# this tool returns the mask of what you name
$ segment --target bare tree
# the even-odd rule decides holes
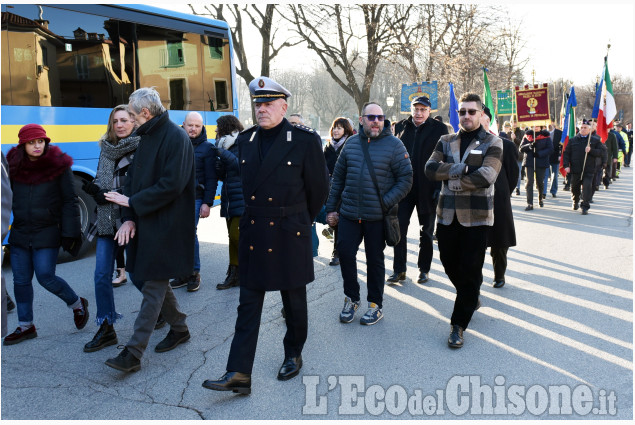
[[[263,7],[255,4],[241,6],[237,4],[229,5],[219,4],[205,5],[204,8],[208,13],[198,13],[192,4],[188,4],[194,15],[207,15],[225,21],[235,23],[231,28],[232,41],[239,66],[236,67],[236,72],[248,85],[255,77],[249,67],[246,45],[255,41],[245,37],[243,30],[243,20],[245,15],[254,27],[259,31],[262,43],[262,50],[259,76],[269,76],[271,63],[283,48],[293,46],[299,43],[286,40],[276,46],[275,41],[278,27],[274,23],[274,18],[277,12],[276,5],[267,4]],[[229,9],[229,16],[224,12]]]
[[[292,18],[288,20],[294,24],[295,32],[318,56],[328,73],[355,102],[359,109],[369,100],[371,88],[379,61],[391,51],[388,45],[392,33],[384,16],[392,12],[392,6],[376,4],[342,5],[288,5]],[[363,29],[357,30],[358,24]]]

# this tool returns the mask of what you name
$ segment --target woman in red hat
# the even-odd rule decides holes
[[[8,152],[9,175],[13,191],[13,221],[9,238],[10,254],[19,325],[15,331],[4,339],[3,345],[12,345],[38,336],[33,321],[33,293],[32,280],[34,272],[38,281],[45,289],[59,297],[73,310],[75,327],[82,329],[86,324],[89,316],[87,300],[78,296],[65,280],[55,274],[57,256],[60,247],[73,254],[77,252],[81,243],[80,217],[77,198],[74,188],[74,178],[71,170],[72,158],[55,146],[50,145],[50,139],[39,124],[27,124],[19,130],[19,144]]]

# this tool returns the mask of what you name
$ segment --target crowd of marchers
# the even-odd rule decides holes
[[[465,93],[458,102],[459,132],[431,115],[431,102],[425,95],[413,98],[409,117],[391,125],[378,102],[369,102],[361,109],[358,124],[345,117],[334,118],[325,147],[315,131],[303,124],[301,113],[286,115],[290,91],[268,77],[258,77],[249,85],[258,124],[246,129],[232,114],[218,117],[215,139],[209,140],[201,114],[188,112],[181,127],[171,121],[156,90],[144,87],[131,94],[128,104],[116,106],[109,115],[106,132],[99,141],[101,151],[96,177],[82,187],[98,204],[86,238],[96,240],[94,296],[79,296],[55,270],[59,247],[76,255],[83,240],[71,167],[73,160],[51,141],[43,127],[30,123],[20,129],[18,143],[2,161],[2,239],[7,234],[10,211],[14,215],[9,240],[15,304],[6,290],[2,275],[3,344],[8,347],[37,337],[32,277],[69,307],[78,330],[89,322],[89,299],[94,300],[94,337],[83,345],[84,352],[94,352],[119,343],[115,325],[123,318],[116,308],[115,289],[130,280],[142,295],[133,331],[119,353],[104,364],[123,372],[137,372],[153,331],[169,324],[169,331],[154,349],[161,354],[191,339],[187,321],[174,293],[179,287],[195,293],[202,284],[197,226],[200,219],[208,218],[221,180],[220,216],[226,219],[229,257],[225,281],[215,286],[219,291],[239,287],[235,331],[225,371],[220,378],[203,381],[204,388],[249,394],[265,292],[280,291],[287,329],[283,342],[285,356],[277,376],[281,381],[296,377],[303,366],[302,353],[309,329],[306,286],[314,280],[313,258],[317,255],[316,221],[326,225],[323,234],[334,242],[329,265],[340,267],[344,298],[338,321],[350,325],[362,303],[356,256],[362,241],[365,249],[367,310],[358,319],[363,326],[375,325],[384,318],[384,287],[406,280],[407,232],[415,208],[420,226],[416,284],[428,283],[436,239],[443,268],[456,291],[447,344],[454,349],[464,346],[464,333],[480,303],[484,259],[489,246],[493,264],[495,289],[504,287],[508,248],[517,245],[510,197],[520,195],[520,183],[524,179],[528,211],[546,205],[548,184],[552,197],[558,196],[558,173],[565,174],[564,190],[571,192],[572,208],[588,215],[594,192],[615,182],[622,167],[629,167],[632,149],[632,125],[615,124],[604,144],[595,133],[595,121],[581,119],[578,132],[563,148],[563,133],[556,126],[521,128],[510,120],[497,135],[490,128],[492,114],[477,94]],[[384,253],[389,239],[394,250],[392,273],[387,279]],[[17,309],[17,329],[8,334],[6,312]],[[399,236],[387,238],[389,221],[398,222]]]

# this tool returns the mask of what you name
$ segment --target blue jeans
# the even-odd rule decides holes
[[[16,246],[10,246],[11,265],[13,273],[15,299],[17,307],[18,319],[20,324],[33,324],[33,293],[32,280],[34,272],[41,286],[64,301],[69,307],[78,301],[78,296],[65,280],[55,275],[56,264],[59,248],[26,249]]]
[[[518,161],[519,173],[518,177],[517,186],[516,185],[517,190],[520,190],[522,173],[522,161]]]
[[[199,247],[199,243],[197,234],[197,230],[196,228],[195,235],[194,260],[194,267],[193,272],[200,272],[200,262]],[[203,199],[195,199],[195,227],[197,228],[199,220],[200,209],[203,203]]]
[[[550,193],[555,195],[557,192],[557,187],[559,168],[559,164],[550,164],[550,170],[551,174],[552,182],[550,190]],[[549,176],[549,172],[547,172],[544,177],[543,194],[546,195]]]
[[[118,247],[118,243],[114,240],[112,236],[97,237],[96,252],[96,263],[94,276],[95,288],[95,295],[97,307],[97,314],[96,321],[97,325],[101,325],[105,320],[111,325],[115,323],[117,319],[122,318],[121,314],[116,313],[112,282],[112,278],[114,269],[114,263]],[[143,283],[135,281],[130,273],[130,278],[137,289],[141,290]]]

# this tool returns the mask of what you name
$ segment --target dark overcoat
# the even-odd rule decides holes
[[[140,281],[155,280],[164,280],[175,277],[190,275],[193,270],[195,223],[194,219],[195,195],[195,169],[193,148],[187,133],[169,119],[168,112],[164,113],[141,126],[136,132],[141,138],[133,163],[129,169],[129,173],[124,192],[129,198],[130,208],[124,209],[123,216],[133,218],[136,223],[136,234],[130,243],[126,268],[130,272]]]
[[[314,280],[311,232],[311,225],[325,201],[329,188],[328,174],[319,136],[312,130],[305,127],[295,127],[283,118],[283,125],[275,140],[262,161],[260,157],[260,127],[255,126],[244,131],[238,137],[240,171],[245,205],[245,210],[240,222],[239,261],[241,285],[251,289],[270,291],[292,289],[309,283]]]
[[[505,138],[500,138],[503,142],[503,150],[502,167],[495,182],[494,203],[494,222],[493,226],[488,228],[487,241],[487,246],[492,246],[500,248],[507,247],[516,246],[516,238],[514,221],[511,202],[511,195],[515,189],[518,180],[519,170],[517,163],[518,159],[518,150],[514,142]]]

